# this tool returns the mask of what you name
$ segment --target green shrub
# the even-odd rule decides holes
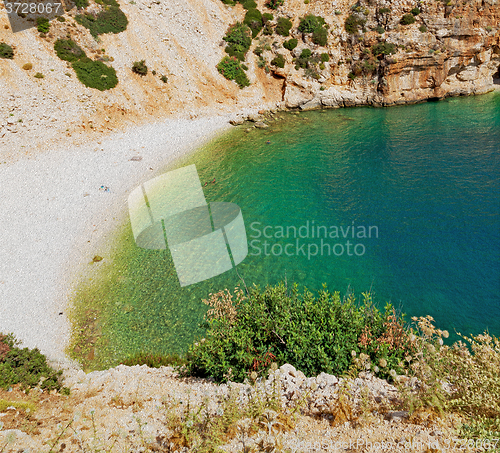
[[[404,25],[409,25],[415,23],[416,19],[415,18],[412,14],[405,14],[400,21],[401,24]]]
[[[378,26],[376,29],[376,31],[380,34],[381,34],[385,33],[385,29],[381,26]]]
[[[390,43],[388,43],[384,41],[377,44],[372,47],[372,51],[373,55],[377,57],[382,56],[388,55],[396,53],[396,48],[394,44]]]
[[[230,28],[223,39],[229,44],[225,50],[230,56],[233,56],[242,61],[245,59],[245,55],[250,47],[252,40],[251,35],[252,33],[250,29],[246,24],[241,23],[237,23]]]
[[[236,57],[225,56],[217,66],[218,71],[228,80],[234,80],[238,84],[240,88],[243,88],[250,85],[250,82],[240,63]]]
[[[280,6],[284,4],[284,0],[270,0],[267,2],[267,6],[272,9],[276,9]]]
[[[147,75],[148,71],[148,69],[145,63],[145,60],[140,60],[142,61],[137,61],[133,63],[132,67],[132,71],[137,74],[143,76]]]
[[[325,24],[325,20],[320,16],[315,16],[311,14],[306,16],[301,19],[299,25],[298,30],[303,33],[312,33],[316,30],[323,27]]]
[[[282,54],[277,54],[273,60],[272,59],[271,64],[275,66],[280,68],[284,68],[285,64],[285,59]]]
[[[382,8],[381,8],[377,11],[381,14],[387,14],[391,12],[391,9],[389,8],[384,7]]]
[[[271,36],[274,32],[274,30],[270,22],[266,23],[262,31],[263,35]]]
[[[163,74],[160,78],[160,79],[163,83],[167,83],[168,81],[168,77],[164,75]]]
[[[293,38],[291,38],[283,43],[283,47],[291,51],[292,50],[297,47],[298,43],[297,39]]]
[[[7,389],[12,385],[20,384],[22,389],[28,389],[37,386],[41,380],[40,388],[47,391],[54,390],[61,390],[62,386],[62,371],[56,371],[47,364],[46,357],[37,349],[19,348],[19,343],[12,334],[6,335],[0,334],[0,388]]]
[[[1,42],[3,43],[0,43],[0,58],[9,59],[13,59],[14,55],[14,53],[13,48],[9,45],[5,43]]]
[[[44,17],[37,17],[36,21],[37,25],[37,30],[41,33],[46,33],[48,32],[50,28],[50,24],[48,19]]]
[[[420,14],[421,12],[421,10],[417,7],[413,8],[410,12],[413,16],[416,16]]]
[[[271,362],[277,362],[278,366],[288,362],[308,376],[315,376],[322,372],[339,376],[347,372],[353,364],[353,353],[363,352],[375,362],[383,358],[391,368],[398,367],[398,363],[405,358],[407,339],[402,327],[403,319],[395,316],[393,308],[388,304],[383,313],[373,306],[369,295],[364,294],[364,303],[359,307],[356,302],[352,294],[342,300],[338,292],[330,293],[325,288],[316,296],[306,290],[300,295],[296,285],[292,289],[280,284],[261,291],[254,286],[246,297],[240,289],[231,294],[228,290],[213,294],[206,304],[216,308],[208,311],[203,326],[206,330],[205,338],[190,347],[187,356],[189,374],[204,377],[210,376],[219,382],[227,381],[228,377],[237,382],[242,382],[251,370],[263,375]]]
[[[60,22],[64,22],[67,20],[62,16],[57,16],[57,20]]]
[[[327,40],[328,34],[327,29],[323,27],[320,27],[313,31],[312,38],[313,43],[320,46],[324,46],[327,44]]]
[[[255,38],[262,28],[263,26],[263,18],[261,12],[257,9],[249,9],[246,14],[243,22],[251,29],[252,33],[252,38]]]
[[[243,2],[241,2],[243,7],[247,10],[253,9],[257,8],[257,3],[253,0],[247,0]]]
[[[263,22],[265,23],[269,21],[272,21],[274,18],[273,14],[269,13],[263,13],[262,16]]]
[[[322,53],[320,57],[321,58],[321,62],[328,62],[330,59],[330,57],[328,53]]]
[[[54,45],[54,49],[58,57],[63,60],[71,62],[78,60],[86,56],[84,50],[78,46],[75,42],[70,39],[58,39]]]
[[[353,15],[351,15],[346,18],[344,26],[346,31],[351,34],[355,34],[358,32],[358,28],[366,23],[366,20]]]
[[[420,32],[424,33],[427,32],[427,27],[425,25],[421,25],[419,28]]]
[[[101,34],[112,33],[116,34],[125,30],[128,24],[128,20],[126,16],[119,7],[113,6],[109,6],[108,8],[102,11],[95,16],[88,14],[75,16],[76,22],[88,29],[94,38]]]
[[[74,0],[75,6],[79,9],[84,9],[88,7],[89,5],[89,1],[87,0]]]
[[[301,58],[307,59],[311,57],[312,53],[313,52],[309,49],[305,48],[306,49],[303,49],[300,55],[300,59]]]
[[[100,61],[93,61],[89,58],[85,57],[73,62],[72,66],[76,73],[77,77],[81,83],[88,87],[97,89],[101,91],[107,90],[115,87],[118,83],[118,79],[116,75],[116,71],[113,68],[106,65]]]
[[[289,19],[282,17],[280,17],[277,22],[277,25],[275,30],[277,34],[281,35],[282,36],[288,36],[291,28],[292,27],[292,23]]]
[[[336,10],[335,13],[335,15],[342,15],[342,12],[338,10]]]
[[[40,79],[44,78],[44,75],[42,73],[38,72],[34,74],[34,77]]]

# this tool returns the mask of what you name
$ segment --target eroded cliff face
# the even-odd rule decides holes
[[[277,71],[280,76],[285,77],[284,99],[288,107],[315,108],[323,106],[332,107],[369,104],[376,105],[388,105],[417,102],[422,100],[461,95],[479,94],[491,91],[499,81],[500,51],[500,5],[498,0],[473,0],[445,3],[434,0],[424,2],[406,1],[364,0],[325,5],[316,5],[311,8],[313,14],[322,14],[329,24],[329,43],[326,49],[332,57],[317,79],[300,77],[290,57],[285,68]],[[366,23],[355,33],[347,33],[344,24],[348,13]],[[384,42],[395,45],[395,54],[373,57],[373,46]],[[407,25],[400,24],[402,16],[418,6],[420,12],[415,18],[415,23]],[[305,42],[294,50],[295,57],[300,54],[303,45],[323,51],[310,42],[310,38],[296,32],[295,37]],[[384,8],[391,9],[389,14],[379,14]],[[385,32],[374,31],[381,26]]]

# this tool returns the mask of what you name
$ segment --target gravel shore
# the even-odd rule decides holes
[[[65,356],[64,349],[69,339],[70,326],[65,313],[72,276],[79,265],[91,261],[97,244],[105,240],[126,212],[128,194],[140,181],[151,178],[165,165],[177,157],[193,150],[228,127],[228,117],[218,116],[192,120],[172,119],[157,123],[132,128],[97,139],[37,154],[16,156],[0,143],[0,177],[2,193],[0,200],[0,235],[2,242],[0,249],[0,332],[13,333],[28,348],[38,347],[51,361],[63,367],[75,367]],[[109,187],[109,191],[100,190],[101,186]]]

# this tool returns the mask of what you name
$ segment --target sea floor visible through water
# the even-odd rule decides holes
[[[89,369],[108,368],[137,353],[181,353],[204,332],[198,327],[207,308],[201,301],[214,292],[241,284],[240,275],[248,286],[257,285],[262,288],[285,280],[315,292],[325,284],[330,291],[353,292],[361,300],[361,293],[370,291],[380,309],[389,302],[409,317],[431,315],[439,328],[450,330],[450,341],[458,339],[457,333],[476,334],[487,330],[496,337],[500,334],[500,91],[482,96],[390,108],[355,108],[280,114],[268,129],[260,130],[243,125],[209,143],[201,149],[172,163],[155,175],[195,163],[207,202],[233,202],[242,209],[248,243],[248,257],[235,269],[208,280],[181,288],[169,250],[144,250],[135,245],[129,220],[117,231],[112,254],[99,263],[89,264],[89,270],[79,277],[73,302],[71,355]]]

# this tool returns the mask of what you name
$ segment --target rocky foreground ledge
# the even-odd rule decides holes
[[[397,411],[398,392],[395,387],[369,373],[362,373],[355,379],[342,379],[325,373],[309,378],[288,363],[270,373],[266,381],[257,379],[253,384],[228,383],[219,385],[204,379],[179,377],[172,367],[150,368],[144,365],[131,367],[122,365],[108,370],[88,373],[74,370],[65,372],[65,385],[72,390],[69,396],[41,393],[36,389],[27,396],[17,388],[0,392],[0,399],[33,401],[37,409],[33,411],[12,407],[0,413],[0,448],[4,447],[3,452],[63,452],[111,451],[144,452],[203,451],[201,445],[187,447],[182,435],[216,417],[220,418],[246,406],[255,408],[256,417],[240,418],[224,440],[223,450],[230,452],[253,451],[288,451],[292,452],[339,451],[363,452],[368,451],[460,451],[461,442],[453,440],[453,420],[434,419],[431,414],[410,415],[404,411]],[[274,399],[280,402],[281,409],[258,411],[264,401]]]

